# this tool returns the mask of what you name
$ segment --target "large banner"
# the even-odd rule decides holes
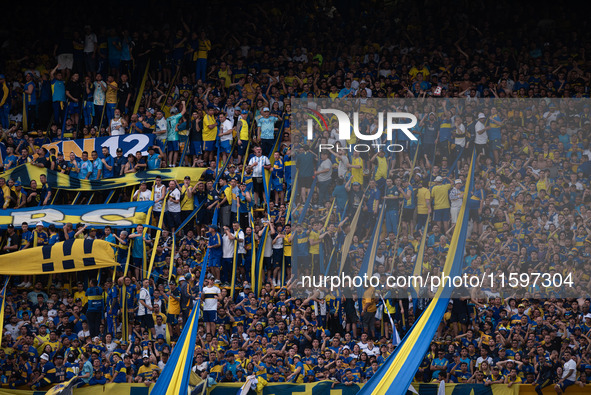
[[[27,222],[33,229],[33,224],[41,221],[46,225],[53,224],[57,227],[62,227],[68,223],[76,224],[83,223],[96,227],[103,227],[109,225],[113,227],[130,227],[136,224],[145,224],[147,221],[147,215],[149,208],[153,206],[153,201],[142,201],[137,202],[71,206],[73,205],[57,205],[25,208],[14,210],[0,210],[0,228],[4,229],[11,224],[18,228],[23,222]]]
[[[348,386],[341,384],[334,384],[330,381],[322,381],[314,383],[304,384],[270,383],[263,387],[262,392],[257,392],[257,395],[295,395],[304,393],[314,395],[355,395],[363,385],[357,385]],[[519,384],[509,387],[505,384],[495,384],[491,386],[486,386],[482,384],[445,384],[445,395],[535,395],[534,386],[530,385]],[[208,391],[210,395],[236,395],[242,384],[243,383],[223,383],[215,386]],[[413,388],[421,395],[438,395],[439,384],[424,384],[412,383]],[[589,394],[591,388],[588,384],[584,389],[574,384],[566,390],[567,395],[578,395]],[[397,390],[388,393],[395,395],[413,395],[412,391]],[[556,393],[551,386],[544,389],[544,394]]]
[[[344,395],[355,395],[362,386],[357,384],[349,386],[342,384],[337,384],[331,381],[322,381],[320,382],[303,384],[281,383],[270,383],[264,386],[261,393],[257,392],[257,395],[269,395],[273,394],[280,395],[294,395],[301,394],[324,395],[331,395],[335,394]],[[233,383],[231,384],[226,383],[216,385],[208,391],[210,395],[236,395],[243,384],[244,383]]]
[[[0,174],[0,177],[4,177],[7,181],[10,177],[16,181],[20,181],[25,188],[29,186],[31,180],[35,180],[39,183],[41,173],[46,175],[48,184],[54,189],[58,189],[82,191],[86,191],[109,190],[139,184],[143,181],[153,181],[158,174],[162,177],[163,182],[171,180],[182,181],[185,176],[190,176],[192,185],[194,185],[205,170],[204,168],[190,167],[184,167],[166,168],[144,171],[136,173],[130,173],[118,178],[112,178],[92,181],[75,178],[63,173],[37,167],[31,164],[25,164]]]
[[[27,249],[7,254],[0,255],[0,275],[35,275],[74,272],[111,267],[117,265],[112,244],[102,240],[80,239],[71,239],[64,242],[60,242],[53,245],[47,245]]]
[[[64,140],[43,145],[48,151],[52,148],[56,149],[56,153],[63,152],[65,161],[69,161],[71,151],[79,158],[82,156],[82,152],[87,151],[90,157],[91,151],[97,151],[99,158],[103,158],[102,147],[108,147],[111,156],[115,157],[117,148],[122,148],[124,158],[131,154],[135,155],[137,151],[141,151],[143,156],[148,155],[147,149],[154,144],[155,135],[151,134],[130,134],[128,135],[70,140]]]
[[[340,384],[336,384],[331,388],[333,382],[324,381],[310,384],[294,384],[270,383],[263,387],[263,392],[256,395],[296,395],[296,393],[303,393],[315,395],[354,395],[359,389],[360,385],[347,386]],[[503,384],[497,384],[490,386],[474,384],[446,384],[446,395],[536,395],[533,385],[516,385],[509,388]],[[111,395],[148,395],[152,386],[148,387],[144,384],[138,384],[118,383],[83,387],[75,389],[74,395],[103,395],[107,393]],[[225,383],[216,385],[206,392],[210,395],[236,395],[243,383]],[[413,383],[414,388],[421,395],[437,395],[438,384],[421,384]],[[0,395],[35,395],[44,393],[39,391],[19,390],[0,388]],[[567,390],[567,395],[580,395],[589,394],[590,387],[571,386]],[[544,394],[555,393],[552,387],[544,388]],[[407,391],[407,395],[413,393]]]
[[[127,383],[110,383],[112,384],[89,386],[74,389],[74,395],[102,395],[106,394],[113,395],[149,395],[149,387],[142,383],[133,384]],[[43,391],[19,390],[16,389],[0,388],[0,395],[40,395],[46,393]]]

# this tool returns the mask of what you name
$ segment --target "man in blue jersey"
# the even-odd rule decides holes
[[[102,165],[102,178],[112,178],[114,175],[114,158],[110,155],[109,150],[109,148],[103,146],[102,150],[103,158],[100,160]]]
[[[258,128],[257,133],[257,139],[261,146],[263,153],[263,155],[269,157],[273,149],[275,136],[275,123],[282,118],[275,116],[270,116],[270,111],[268,107],[264,107],[262,112],[262,116],[257,120],[257,124]]]
[[[65,83],[63,79],[61,71],[59,71],[60,65],[58,64],[55,68],[51,70],[50,74],[51,82],[52,97],[54,120],[58,125],[62,125],[64,119],[64,115],[66,103],[66,94]]]

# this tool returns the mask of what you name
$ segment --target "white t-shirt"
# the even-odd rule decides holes
[[[166,204],[166,210],[169,212],[179,212],[180,214],[181,208],[180,199],[181,193],[178,188],[175,188],[174,191],[170,192],[169,197],[180,201],[177,203],[173,202],[169,200]]]
[[[331,170],[327,171],[328,172],[318,174],[317,177],[318,182],[324,182],[329,181],[332,177],[332,172]],[[327,160],[322,161],[318,169],[318,171],[324,171],[322,170],[332,169],[332,163],[329,159],[325,159]]]
[[[482,145],[487,143],[488,141],[488,136],[487,131],[483,131],[485,132],[481,134],[477,133],[485,128],[484,122],[478,121],[475,126],[476,135],[475,136],[475,144],[479,144]]]
[[[93,33],[89,33],[91,34],[85,35],[84,46],[84,53],[93,53],[97,44],[97,36]]]
[[[139,296],[139,301],[144,301],[144,302],[147,306],[152,307],[152,303],[149,291],[145,288],[141,288]],[[142,303],[138,303],[138,316],[143,316],[148,314],[152,314],[151,311],[146,308]]]
[[[161,334],[166,338],[166,324],[162,323],[164,324],[159,325],[155,324],[154,326],[155,330],[155,335],[157,336]]]
[[[111,135],[114,136],[124,135],[125,133],[125,129],[122,124],[121,118],[117,119],[117,121],[114,117],[111,121],[110,127],[111,131]]]
[[[224,133],[232,129],[233,126],[231,121],[227,118],[220,126],[220,133]],[[233,137],[232,133],[229,133],[229,134],[221,136],[219,141],[232,141]]]
[[[162,198],[165,194],[166,188],[162,183],[159,187],[155,185],[154,188],[154,200],[157,201],[155,200]],[[162,204],[162,200],[154,204],[154,211],[160,212],[162,209]]]
[[[577,374],[576,367],[576,363],[574,360],[570,359],[569,361],[565,362],[563,369],[563,374],[562,378],[571,381],[576,381],[576,372]],[[569,370],[571,370],[572,368],[572,372],[569,376]]]
[[[279,249],[283,248],[283,244],[284,238],[283,238],[280,237],[273,241],[272,248],[275,249]]]
[[[136,197],[138,201],[150,201],[152,197],[152,192],[148,189],[144,190],[146,191],[139,191],[141,190],[136,191],[133,197],[135,199]],[[139,193],[139,198],[138,196]]]
[[[344,155],[339,158],[338,168],[337,170],[339,179],[340,178],[345,178],[349,170],[348,166],[349,164],[349,160],[347,156]]]
[[[204,311],[217,311],[218,301],[216,297],[218,295],[221,293],[220,289],[214,286],[212,287],[204,287],[202,292],[205,297],[203,305]]]
[[[155,132],[164,131],[166,132],[167,130],[166,118],[162,117],[164,118],[159,119],[155,119]],[[156,136],[157,140],[165,141],[167,137],[167,133],[163,133]]]
[[[238,241],[237,253],[240,254],[245,254],[246,252],[244,245],[244,232],[241,230],[236,231],[232,230],[234,237],[243,241]]]
[[[457,137],[455,137],[455,141],[454,142],[457,146],[464,147],[465,147],[466,141],[465,126],[461,123],[456,129]]]
[[[258,178],[258,177],[262,177],[262,173],[264,170],[264,166],[266,165],[270,165],[269,159],[266,156],[262,155],[259,157],[255,156],[250,159],[248,165],[252,167],[253,169],[253,177]]]
[[[226,233],[222,236],[222,248],[223,258],[233,258],[234,252],[234,240],[230,239]]]

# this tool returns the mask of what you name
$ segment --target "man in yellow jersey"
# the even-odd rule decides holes
[[[321,229],[322,225],[321,222],[315,222],[312,227],[309,233],[308,238],[309,246],[308,251],[310,255],[309,261],[311,265],[311,270],[310,275],[319,275],[320,271],[320,259],[319,261],[320,247],[321,240],[326,234],[326,232],[321,234]]]
[[[191,186],[191,180],[189,176],[185,176],[183,184],[180,190],[181,192],[181,223],[183,223],[189,216],[194,209],[193,190]],[[192,229],[191,225],[188,229]]]
[[[242,163],[242,159],[246,152],[248,146],[248,142],[250,138],[249,133],[249,127],[247,119],[249,112],[248,110],[242,110],[237,124],[237,133],[238,137],[237,144],[238,162]]]
[[[203,120],[203,132],[202,132],[204,148],[204,155],[203,159],[207,162],[214,161],[216,160],[215,149],[216,138],[218,133],[218,129],[217,122],[216,118],[214,114],[215,108],[211,105],[207,107],[207,112]]]
[[[285,279],[291,278],[291,268],[292,246],[292,242],[291,225],[286,223],[284,230],[285,236],[283,240],[283,252],[285,272]]]
[[[417,210],[417,218],[416,229],[422,229],[425,225],[428,217],[431,213],[431,196],[430,192],[428,188],[429,184],[429,180],[423,180],[422,186],[417,192],[417,204],[416,202]]]
[[[433,220],[439,223],[441,229],[444,229],[444,233],[448,231],[450,222],[450,205],[449,192],[452,186],[453,179],[447,179],[450,183],[442,184],[444,179],[440,176],[435,177],[435,185],[432,187],[431,196],[434,203],[434,211]]]
[[[371,162],[375,162],[376,170],[373,178],[376,182],[377,186],[380,191],[383,191],[385,187],[387,176],[388,178],[388,170],[387,161],[385,157],[385,151],[381,150],[371,158]]]
[[[209,39],[207,39],[205,32],[201,30],[198,46],[197,56],[196,71],[196,80],[200,80],[205,81],[207,74],[207,59],[208,53],[211,49],[211,43]]]
[[[347,166],[351,169],[352,179],[352,183],[358,182],[361,185],[363,185],[363,181],[364,162],[362,158],[360,157],[360,153],[355,151],[351,160],[351,164]]]
[[[370,338],[375,338],[375,315],[376,315],[378,299],[375,296],[376,292],[375,288],[370,286],[363,294],[362,303],[362,319],[363,331],[368,334]]]
[[[114,116],[114,112],[117,105],[117,99],[118,85],[115,81],[113,76],[109,75],[107,78],[107,89],[105,94],[106,98],[106,107],[107,125],[110,125],[111,120]]]
[[[220,224],[223,226],[231,227],[231,209],[232,203],[234,199],[234,195],[232,191],[232,187],[229,186],[226,177],[222,176],[219,180],[219,184],[218,191],[220,196],[219,199],[219,206],[220,210],[219,214]]]

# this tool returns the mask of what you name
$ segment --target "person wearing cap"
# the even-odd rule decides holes
[[[206,324],[206,333],[210,333],[215,336],[216,330],[216,325],[215,323],[217,319],[218,301],[222,300],[221,299],[221,293],[220,288],[214,285],[214,281],[212,278],[208,278],[205,282],[206,286],[204,286],[202,291],[203,307],[203,319]]]
[[[33,238],[32,247],[42,246],[48,243],[49,237],[47,233],[44,229],[44,225],[42,222],[38,222],[35,227],[33,231]]]
[[[122,176],[122,172],[124,167],[127,162],[127,158],[123,155],[123,151],[120,147],[116,149],[116,156],[112,159],[114,159],[113,170],[113,177],[120,177]]]
[[[275,123],[282,118],[278,116],[270,116],[270,111],[268,107],[264,107],[261,113],[261,115],[257,120],[257,127],[256,140],[261,146],[263,155],[267,157],[271,155],[274,144],[275,136]]]
[[[31,383],[31,389],[36,390],[46,387],[52,384],[56,379],[55,375],[56,371],[54,364],[50,362],[50,358],[47,353],[43,353],[39,358],[40,375]]]
[[[146,160],[147,164],[147,170],[156,170],[161,168],[161,163],[165,156],[161,149],[158,145],[153,145],[148,148],[148,155]]]
[[[431,198],[434,203],[434,209],[433,220],[440,225],[440,229],[443,229],[446,234],[450,224],[450,203],[449,192],[452,186],[451,183],[455,180],[449,179],[450,183],[442,184],[445,178],[438,176],[434,180],[435,184],[432,188],[431,193]]]
[[[252,173],[254,200],[255,206],[259,207],[263,207],[263,197],[266,201],[266,196],[264,192],[263,179],[263,172],[266,170],[271,170],[272,167],[268,157],[263,154],[263,148],[259,147],[255,147],[253,151],[254,151],[254,156],[252,156],[247,165],[253,169]]]
[[[449,193],[451,223],[453,227],[457,221],[458,217],[461,207],[463,200],[463,188],[461,179],[455,179],[453,187]]]
[[[296,383],[303,383],[304,379],[305,373],[304,365],[299,354],[295,354],[293,357],[293,364],[290,364],[289,366],[292,372],[291,374],[287,376],[286,381]]]
[[[120,352],[112,352],[114,366],[111,380],[108,382],[113,383],[123,383],[127,382],[127,368],[123,360]]]
[[[486,157],[488,153],[488,131],[491,126],[487,126],[488,122],[484,113],[480,112],[478,115],[478,119],[475,126],[475,137],[474,141],[476,148],[476,155]]]
[[[159,370],[158,366],[152,363],[152,362],[147,350],[143,352],[142,363],[137,372],[137,376],[140,382],[146,382],[152,380],[152,374],[154,370]]]
[[[207,106],[206,114],[203,119],[203,130],[202,134],[203,142],[203,159],[207,162],[216,161],[215,148],[216,139],[218,135],[218,127],[216,118],[214,114],[214,108],[211,104]]]
[[[8,224],[6,232],[5,237],[6,242],[2,248],[2,254],[13,252],[19,250],[21,246],[21,238],[16,232],[13,224]]]

